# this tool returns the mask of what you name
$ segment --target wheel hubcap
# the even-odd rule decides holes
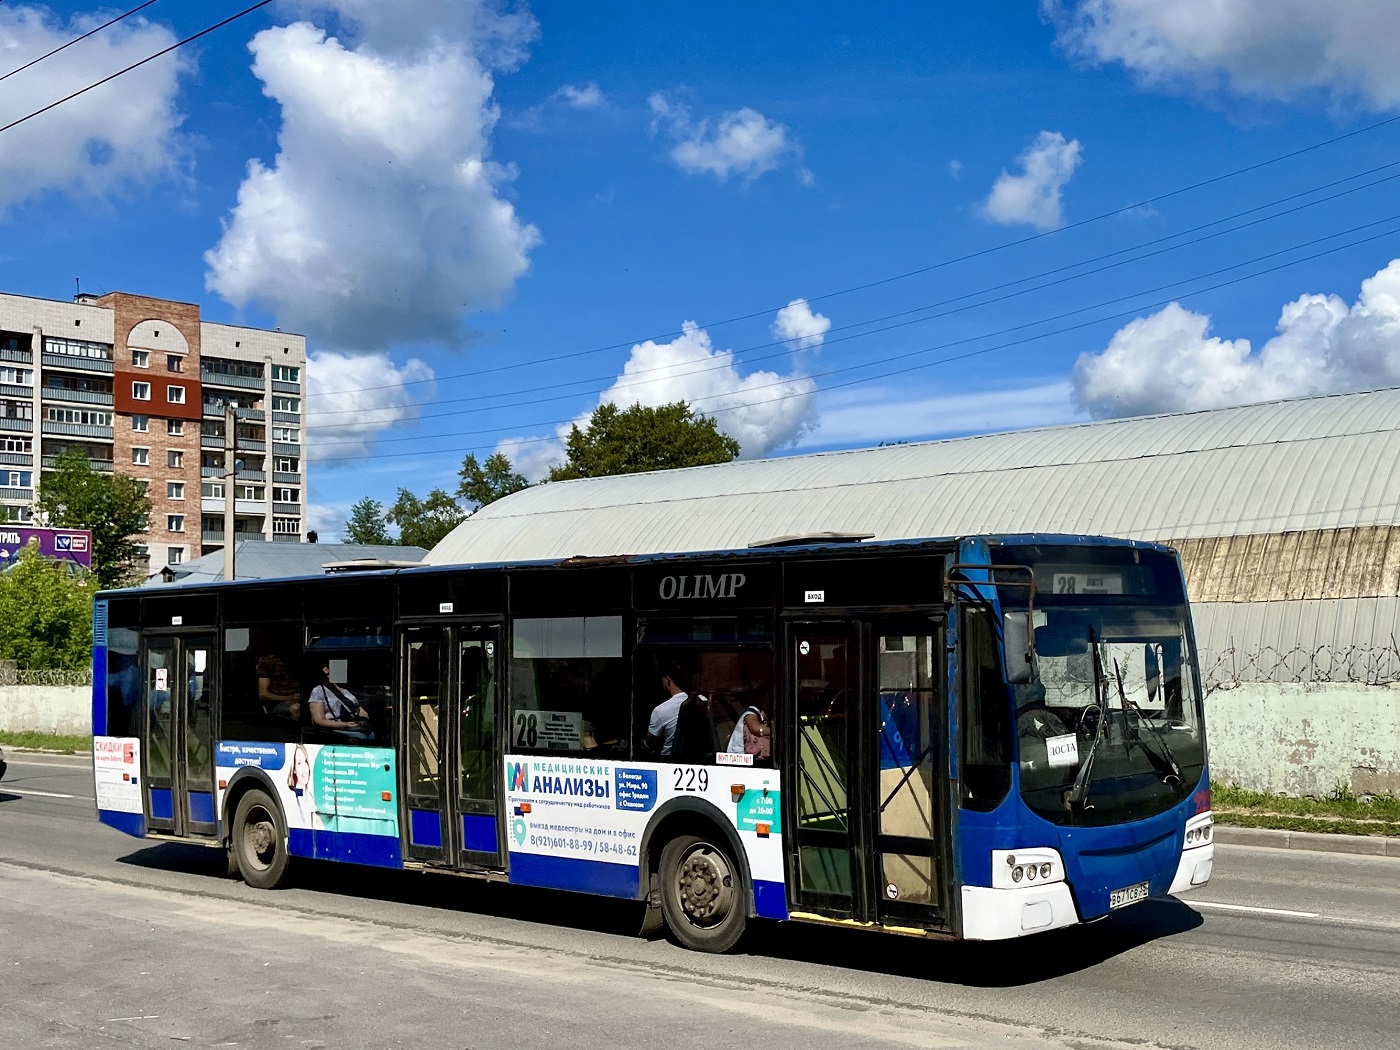
[[[718,924],[728,915],[733,901],[733,876],[728,864],[723,856],[705,846],[697,846],[681,863],[678,874],[677,887],[679,900],[686,917],[695,925],[710,926]]]
[[[258,811],[251,814],[245,828],[244,840],[251,859],[260,867],[265,868],[270,866],[275,857],[276,849],[276,826],[266,813]]]

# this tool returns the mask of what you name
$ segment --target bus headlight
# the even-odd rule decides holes
[[[994,888],[1014,888],[1029,883],[1041,883],[1063,881],[1066,875],[1062,859],[1057,851],[1049,848],[1036,847],[1018,850],[992,850],[992,880]]]

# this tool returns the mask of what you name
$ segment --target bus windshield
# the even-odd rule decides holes
[[[1088,559],[1083,551],[1074,552],[1079,564],[1067,568],[1051,558],[1034,565],[1036,681],[1013,687],[1021,794],[1028,807],[1044,818],[1060,825],[1089,826],[1122,823],[1153,816],[1180,802],[1196,788],[1205,760],[1203,720],[1187,611],[1175,559],[1160,551],[1119,549]],[[1002,589],[1008,616],[1026,616],[1024,587],[1018,597]]]

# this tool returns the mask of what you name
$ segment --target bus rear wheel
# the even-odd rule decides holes
[[[236,808],[233,826],[233,850],[239,871],[247,884],[259,889],[272,889],[284,884],[288,865],[287,835],[278,804],[265,792],[255,787],[242,796]]]
[[[747,918],[739,869],[727,848],[704,836],[684,835],[671,840],[663,848],[659,862],[662,911],[672,934],[684,947],[710,953],[723,953],[733,948],[745,933]]]

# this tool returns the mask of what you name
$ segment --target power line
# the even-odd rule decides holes
[[[946,317],[1043,290],[1219,237],[1265,222],[1290,215],[1305,209],[1400,178],[1400,172],[1372,182],[1219,231],[1083,272],[940,312],[827,340],[823,343],[824,347]],[[1259,211],[1318,191],[1314,189],[1183,231],[1091,259],[1069,264],[1034,275],[911,309],[835,328],[837,332],[858,328],[960,302],[979,296],[1014,287],[1045,276],[1051,276],[1188,235],[1243,215]],[[502,401],[497,400],[509,396],[540,393],[599,382],[610,384],[620,377],[600,376],[513,390],[506,394],[472,395],[435,401],[435,405],[462,404],[481,401],[496,402],[479,408],[430,413],[415,417],[421,420],[447,417],[568,399],[602,392],[607,387],[573,391],[545,398],[533,397],[524,400]],[[628,381],[657,372],[656,382],[723,370],[732,366],[730,360],[681,371],[664,366],[636,370],[627,376]],[[1400,166],[1398,161],[1340,180],[1319,188],[1326,189],[1378,171]],[[786,341],[776,340],[731,352],[737,355],[765,348],[786,346]],[[363,414],[363,407],[319,413],[321,418]],[[787,350],[745,358],[751,364],[786,356]],[[330,430],[343,428],[354,429],[359,423],[324,423],[317,429]],[[1344,236],[1353,229],[1329,236]],[[1261,261],[1257,258],[1238,265]],[[1303,244],[1284,250],[1295,250]]]
[[[208,27],[124,68],[78,90],[60,99],[0,127],[0,134],[26,122],[173,51],[205,36],[245,16],[270,4],[273,0],[258,0],[260,1]]]
[[[1104,315],[1048,332],[1043,332],[956,355],[823,387],[823,393],[965,359],[1067,333],[1163,307],[1178,300],[1211,292],[1400,233],[1398,226],[1354,241],[1174,296]],[[1246,262],[1168,285],[1030,322],[994,333],[987,333],[839,369],[832,369],[803,378],[816,379],[858,370],[877,364],[886,364],[1060,320],[1140,296],[1235,269]],[[779,395],[717,409],[705,414],[715,416],[814,394],[818,391],[811,390]],[[382,453],[364,456],[339,458],[335,462],[350,462],[423,455],[424,449],[400,453]],[[497,445],[514,447],[558,440],[553,437],[505,439]],[[476,437],[500,432],[496,429],[433,436],[445,438]],[[524,427],[559,426],[573,422],[573,418],[520,425]],[[337,442],[316,442],[318,448],[361,444],[360,440]],[[424,439],[419,435],[407,435],[402,437],[375,439],[382,443]],[[462,449],[430,449],[425,454],[457,454]],[[1399,220],[1398,214],[1356,229]],[[789,379],[759,389],[790,385],[795,380]],[[694,399],[695,402],[712,399],[715,395]],[[1291,251],[1307,245],[1298,245],[1281,251]]]
[[[144,3],[65,43],[11,71],[0,76],[0,81],[5,80],[55,55],[69,47],[92,36],[154,4],[158,0],[145,0]]]
[[[809,304],[881,286],[987,256],[1011,248],[1034,242],[1127,213],[1307,154],[1393,124],[1400,120],[1398,114],[1343,134],[1163,193],[1129,205],[1101,213],[1055,229],[1030,235],[891,276],[806,298]],[[543,364],[549,364],[628,347],[637,343],[675,338],[684,332],[673,330],[637,339],[632,339],[593,348],[445,376],[438,380],[465,378]],[[708,329],[768,315],[788,305],[776,306],[701,324],[700,327]],[[319,392],[316,396],[394,388],[396,384]]]

